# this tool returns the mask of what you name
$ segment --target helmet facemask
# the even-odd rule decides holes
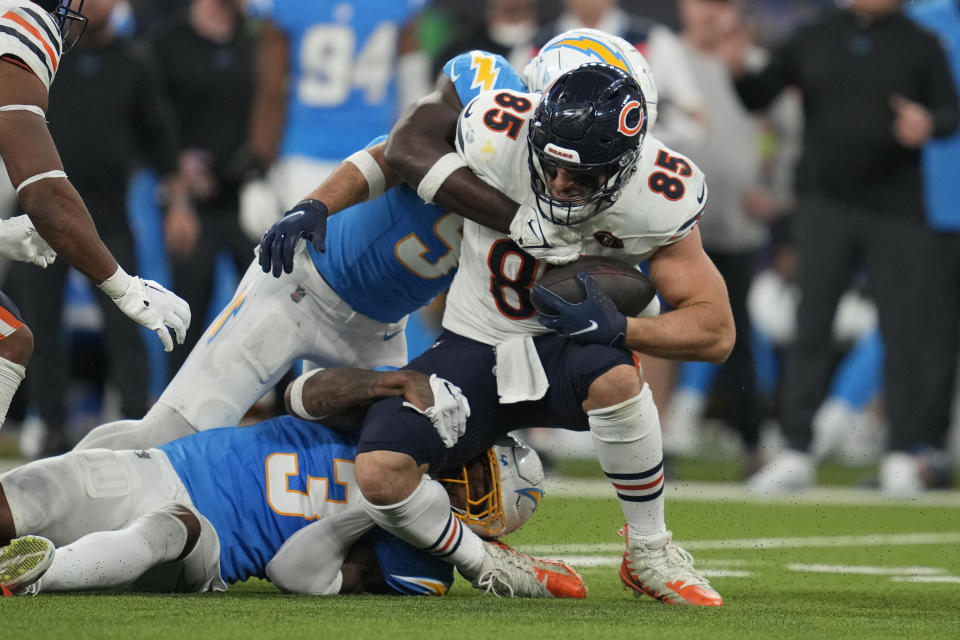
[[[451,508],[458,519],[483,538],[497,538],[508,534],[520,527],[531,516],[538,506],[543,493],[542,486],[544,475],[541,461],[535,451],[514,437],[507,437],[502,439],[472,462],[437,476],[437,480],[444,486],[450,496]]]
[[[51,14],[58,26],[61,36],[62,47],[61,52],[66,53],[73,47],[83,34],[87,24],[87,18],[82,15],[84,0],[39,0],[38,3]],[[76,10],[72,7],[76,3]]]

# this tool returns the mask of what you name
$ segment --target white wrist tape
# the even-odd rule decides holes
[[[452,152],[440,158],[430,169],[418,185],[417,190],[418,195],[427,203],[432,203],[433,199],[447,177],[460,168],[467,166],[459,154]]]
[[[16,187],[16,192],[19,194],[22,189],[29,185],[41,180],[55,178],[66,178],[67,176],[65,172],[61,170],[53,170],[41,173],[40,173],[26,179]]]
[[[354,153],[345,160],[355,166],[363,175],[367,182],[368,188],[368,193],[367,200],[371,200],[376,198],[383,194],[385,187],[385,177],[382,169],[377,161],[365,148]]]
[[[97,286],[112,299],[118,298],[125,294],[129,285],[131,278],[119,265],[117,271],[111,276],[99,284]]]
[[[42,118],[45,118],[45,113],[39,106],[30,104],[12,104],[8,105],[0,106],[0,111],[27,111],[38,115]]]
[[[305,382],[314,375],[323,370],[323,368],[316,368],[298,377],[291,383],[290,390],[290,403],[293,414],[297,417],[308,420],[319,420],[328,416],[314,416],[307,411],[303,403],[303,390]]]

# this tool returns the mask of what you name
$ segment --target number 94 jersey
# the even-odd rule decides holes
[[[673,151],[648,134],[644,142],[635,174],[623,188],[621,196],[611,208],[577,226],[582,232],[584,254],[601,255],[636,264],[650,257],[658,248],[676,242],[691,232],[704,210],[707,194],[704,174],[689,158]],[[536,320],[528,292],[543,271],[543,265],[518,248],[508,237],[465,220],[459,270],[452,282],[442,326],[459,334],[489,344],[497,344],[514,335],[547,333]],[[526,131],[541,95],[505,90],[483,92],[463,108],[457,128],[456,147],[466,163],[480,178],[517,202],[536,206],[530,182]],[[480,291],[490,291],[490,295],[478,295]]]

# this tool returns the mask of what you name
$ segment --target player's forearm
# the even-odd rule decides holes
[[[358,166],[352,162],[346,161],[338,166],[330,176],[306,197],[321,201],[328,207],[329,216],[370,198],[370,182]],[[387,191],[398,183],[400,179],[391,169],[384,159],[384,151],[385,143],[381,143],[365,150],[360,153],[367,153],[376,164],[382,174],[383,183],[382,190]],[[377,170],[371,166],[372,171]]]
[[[366,405],[381,398],[402,396],[424,410],[432,404],[432,394],[427,376],[413,372],[380,372],[351,368],[331,368],[305,374],[290,384],[285,392],[285,405],[291,414],[306,418],[313,417],[318,420],[327,420],[333,415]],[[339,429],[347,427],[338,425]]]
[[[666,359],[700,361],[719,363],[725,361],[733,347],[735,339],[735,328],[729,306],[725,309],[709,302],[693,304],[652,318],[628,318],[626,347],[639,352]]]
[[[28,186],[21,191],[19,198],[21,207],[29,216],[40,235],[57,253],[60,258],[78,270],[95,284],[101,283],[117,271],[118,265],[113,256],[101,240],[91,217],[78,193],[68,181],[63,179],[53,179],[39,182]]]
[[[453,144],[459,111],[446,101],[435,92],[407,111],[391,132],[385,152],[385,160],[401,179],[416,190],[432,167],[447,154],[456,153]],[[468,168],[460,168],[445,178],[432,201],[445,210],[451,211],[492,229],[506,233],[519,205],[478,178]]]

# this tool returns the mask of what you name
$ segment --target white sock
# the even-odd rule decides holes
[[[662,440],[658,413],[649,387],[645,383],[639,395],[611,407],[588,411],[588,419],[594,442],[598,461],[615,488],[631,534],[644,537],[664,533],[666,529],[664,513],[664,489]]]
[[[2,426],[11,402],[14,395],[25,376],[25,367],[0,356],[0,426]]]
[[[485,555],[482,539],[455,517],[451,509],[448,495],[441,484],[424,476],[418,486],[405,500],[392,505],[376,506],[363,499],[364,510],[380,527],[415,547],[455,565],[463,576],[472,580],[478,574]]]
[[[114,588],[128,584],[159,563],[175,560],[183,552],[187,539],[187,528],[181,520],[167,511],[158,510],[140,516],[125,528],[117,531],[97,532],[83,537],[71,544],[57,549],[52,565],[41,579],[41,590],[45,592]]]

